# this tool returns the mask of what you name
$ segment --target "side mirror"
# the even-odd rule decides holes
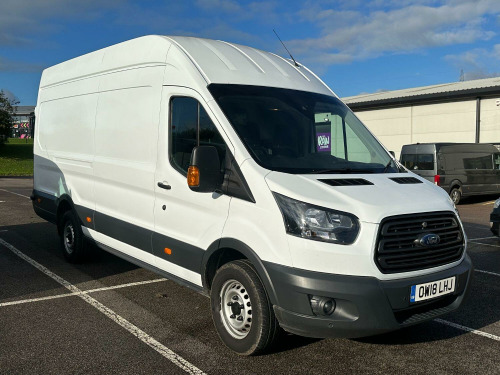
[[[220,188],[223,180],[223,173],[221,172],[220,161],[217,149],[213,146],[198,146],[193,149],[190,165],[188,169],[187,180],[188,185],[191,190],[197,192],[213,192]]]

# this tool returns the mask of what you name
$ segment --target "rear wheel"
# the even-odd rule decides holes
[[[226,346],[241,355],[253,355],[262,353],[271,348],[277,339],[280,328],[264,288],[257,273],[247,260],[238,260],[223,265],[217,272],[212,283],[211,294],[211,307],[213,320],[219,336]]]
[[[60,238],[63,254],[68,261],[72,263],[78,263],[85,259],[86,253],[86,248],[84,238],[78,218],[73,211],[66,211],[61,220],[61,233]]]
[[[462,195],[461,189],[456,187],[452,189],[450,193],[450,197],[455,205],[456,205],[460,202]]]

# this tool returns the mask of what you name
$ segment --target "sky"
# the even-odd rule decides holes
[[[221,40],[250,46],[288,57],[287,53],[274,34],[275,29],[297,61],[307,66],[320,76],[340,97],[460,81],[461,76],[466,80],[500,76],[500,0],[268,0],[264,1],[230,0],[87,0],[79,1],[57,0],[0,0],[0,88],[11,98],[16,98],[20,105],[36,105],[38,86],[43,69],[74,57],[130,39],[149,34],[194,36]]]

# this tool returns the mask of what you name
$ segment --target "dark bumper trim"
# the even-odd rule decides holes
[[[346,337],[351,338],[369,336],[390,331],[429,320],[458,309],[467,296],[473,272],[471,260],[467,255],[460,264],[447,270],[412,278],[387,281],[382,281],[372,277],[362,277],[326,274],[267,264],[265,264],[277,292],[278,304],[273,307],[281,327],[290,332],[303,336],[320,338],[331,337]],[[442,279],[457,275],[456,288],[455,293],[426,302],[409,304],[410,286]],[[326,317],[315,316],[312,312],[309,301],[310,294],[335,298],[338,306],[332,316]]]

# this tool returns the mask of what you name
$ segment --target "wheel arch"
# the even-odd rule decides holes
[[[449,183],[448,193],[452,193],[450,192],[455,188],[462,189],[462,185],[463,185],[461,181],[457,179],[453,179],[455,180],[452,180],[450,184]]]
[[[273,305],[277,304],[277,295],[270,277],[262,261],[253,249],[241,241],[231,238],[223,238],[212,243],[205,253],[202,262],[201,269],[203,288],[208,292],[211,288],[212,281],[217,270],[223,265],[231,261],[241,259],[247,259],[255,269],[260,279],[264,286],[270,301]]]
[[[68,194],[62,194],[56,201],[56,205],[57,209],[56,214],[56,219],[58,234],[61,235],[62,231],[62,219],[66,211],[74,211],[78,218],[77,210],[76,212],[75,206],[71,198]]]

